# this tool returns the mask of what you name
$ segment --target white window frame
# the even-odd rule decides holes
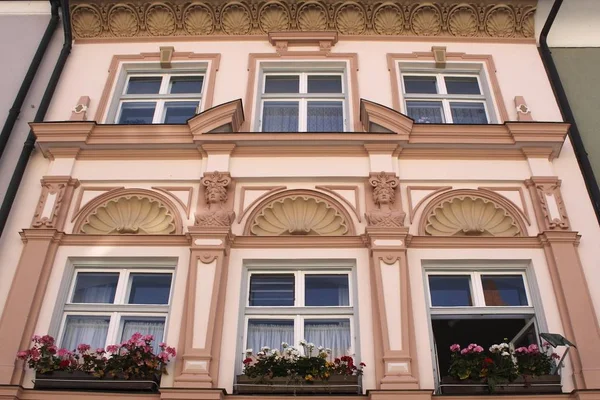
[[[105,346],[119,343],[126,338],[121,338],[124,320],[130,317],[147,318],[164,318],[163,342],[166,340],[166,333],[169,320],[169,310],[173,295],[175,276],[174,269],[166,267],[152,268],[131,266],[115,267],[94,267],[75,266],[71,276],[60,320],[57,338],[57,343],[62,344],[65,331],[67,316],[104,316],[110,319]],[[72,303],[77,278],[79,273],[115,273],[119,275],[113,303]],[[130,275],[137,274],[171,274],[171,282],[168,304],[130,304],[126,303],[130,293]]]
[[[291,68],[268,68],[262,67],[259,81],[261,86],[258,88],[259,98],[259,107],[257,107],[256,126],[258,132],[263,132],[263,112],[265,102],[274,101],[295,101],[299,103],[298,128],[297,132],[307,132],[308,116],[308,101],[338,102],[342,102],[343,121],[342,122],[343,132],[350,131],[349,110],[349,85],[347,81],[347,77],[346,68],[331,68],[323,69],[318,67],[306,69],[301,67]],[[308,93],[308,76],[340,76],[342,89],[341,93]],[[299,76],[299,93],[265,93],[266,83],[267,76]]]
[[[485,67],[481,64],[448,63],[445,69],[436,68],[434,64],[421,63],[399,62],[398,66],[399,86],[401,101],[401,111],[408,116],[407,101],[438,101],[442,103],[444,123],[453,124],[453,120],[450,106],[450,102],[477,102],[483,104],[486,115],[487,124],[496,124],[499,120],[495,101],[502,101],[502,99],[494,99],[493,93],[490,86],[489,80],[486,75]],[[444,77],[469,77],[476,78],[480,89],[480,95],[468,94],[448,94],[445,83]],[[436,78],[437,94],[428,94],[406,93],[404,81],[404,76],[428,76]]]
[[[437,261],[432,263],[426,262],[423,272],[424,291],[426,298],[427,312],[435,385],[437,389],[441,382],[435,340],[433,330],[432,319],[457,319],[473,316],[489,318],[503,318],[507,317],[529,319],[533,324],[537,334],[546,330],[546,323],[532,266],[521,263],[514,264],[493,262],[483,263],[464,263],[460,265],[454,262],[445,263]],[[528,306],[486,306],[481,279],[481,275],[507,275],[522,276],[528,303]],[[470,276],[470,282],[473,306],[432,306],[431,293],[429,286],[429,275],[462,275]],[[448,349],[440,349],[445,352]]]

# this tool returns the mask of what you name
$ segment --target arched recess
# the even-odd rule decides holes
[[[527,236],[526,226],[517,208],[509,201],[502,196],[492,192],[479,190],[466,189],[450,190],[432,199],[423,211],[419,225],[419,235],[434,236],[473,236],[496,237],[506,237]]]
[[[163,234],[182,234],[182,222],[180,213],[172,201],[162,194],[146,189],[117,189],[99,196],[84,206],[74,226],[73,233],[114,235],[125,234],[138,234],[142,235]]]
[[[356,231],[352,219],[346,209],[335,199],[325,194],[312,190],[296,190],[282,191],[268,197],[259,203],[250,214],[245,225],[244,234],[250,236],[354,236]]]

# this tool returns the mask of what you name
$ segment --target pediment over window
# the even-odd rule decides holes
[[[148,190],[138,189],[118,189],[100,196],[89,203],[82,210],[74,229],[74,233],[78,233],[98,235],[119,235],[123,234],[144,235],[167,235],[181,233],[181,219],[175,207],[166,197]]]
[[[246,228],[246,235],[263,236],[341,236],[354,234],[353,223],[345,209],[334,200],[318,192],[306,190],[293,190],[279,193],[267,199],[257,206],[254,212],[250,215]]]
[[[439,236],[472,236],[495,237],[513,237],[526,235],[525,226],[516,209],[508,200],[502,198],[498,195],[490,194],[476,190],[454,190],[443,194],[432,200],[424,210],[420,228],[420,235]]]
[[[360,119],[365,132],[391,133],[404,134],[407,140],[412,130],[414,121],[407,116],[397,111],[377,103],[362,99],[360,100]]]

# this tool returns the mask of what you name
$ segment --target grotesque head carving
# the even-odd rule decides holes
[[[389,175],[382,171],[379,175],[371,177],[369,180],[370,183],[373,187],[373,199],[374,203],[378,205],[389,204],[393,204],[395,200],[395,189],[399,184],[398,178],[392,175]]]
[[[218,204],[223,205],[227,200],[227,187],[231,181],[230,177],[219,172],[215,170],[215,172],[206,176],[202,180],[202,184],[206,187],[205,194],[205,200],[207,204]]]

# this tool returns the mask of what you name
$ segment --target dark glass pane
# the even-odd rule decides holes
[[[116,289],[119,278],[119,273],[106,273],[86,272],[86,273],[77,273],[75,288],[72,300],[73,303],[114,303]]]
[[[472,306],[472,301],[470,287],[470,276],[450,275],[429,275],[429,285],[430,289],[432,306],[437,307],[466,306]]]
[[[452,94],[481,94],[477,78],[473,77],[444,77],[445,81],[447,93]]]
[[[256,354],[264,347],[268,347],[271,349],[282,349],[281,344],[284,342],[294,347],[294,320],[263,320],[251,319],[248,323],[248,328],[246,348],[252,350]]]
[[[342,87],[341,76],[326,76],[308,75],[308,93],[342,93]]]
[[[343,121],[343,102],[316,101],[308,101],[307,118],[307,132],[344,132]]]
[[[165,102],[165,115],[164,124],[181,124],[186,123],[187,120],[195,115],[198,107],[198,102],[191,101],[193,102]]]
[[[156,105],[156,102],[126,102],[121,104],[121,112],[118,124],[152,124]]]
[[[349,306],[349,287],[347,275],[325,275],[316,274],[305,276],[305,306]]]
[[[159,344],[163,341],[165,320],[164,318],[125,317],[123,320],[123,325],[121,335],[121,341],[127,341],[136,333],[140,333],[143,335],[151,335],[155,337],[151,344],[156,354]]]
[[[158,94],[159,92],[162,80],[162,77],[130,77],[128,84],[126,94]]]
[[[128,302],[130,304],[168,304],[172,277],[172,274],[154,274],[136,273],[130,275],[130,292]]]
[[[483,103],[456,102],[450,102],[452,117],[454,123],[467,124],[487,124],[488,122],[487,117],[485,112],[485,108]]]
[[[298,132],[299,107],[298,102],[270,101],[263,104],[262,132]]]
[[[79,344],[89,344],[93,350],[100,348],[104,348],[110,321],[110,317],[101,316],[97,317],[70,315],[67,317],[63,337],[61,343],[62,347],[71,350],[76,349]]]
[[[522,276],[508,275],[484,275],[481,277],[484,292],[485,302],[487,306],[527,306],[528,304],[525,287]]]
[[[299,76],[295,75],[290,76],[276,75],[269,75],[271,76],[266,76],[265,83],[264,93],[299,93]]]
[[[172,77],[170,82],[170,94],[198,94],[202,92],[203,78],[202,76],[186,76],[184,77]]]
[[[293,274],[251,274],[250,287],[249,306],[294,306],[295,292],[295,279]]]
[[[424,101],[407,101],[407,115],[413,119],[417,123],[444,123],[443,112],[442,102],[430,101],[431,102]]]
[[[438,92],[437,88],[436,77],[432,76],[404,76],[403,80],[404,80],[405,93],[428,94],[437,94]]]
[[[320,346],[331,349],[331,354],[330,359],[334,359],[343,356],[348,355],[352,346],[351,339],[350,322],[346,319],[337,319],[333,320],[321,319],[315,319],[313,320],[305,320],[304,332],[305,340],[309,343],[313,343],[316,347]],[[315,356],[319,353],[315,348],[312,355]]]

